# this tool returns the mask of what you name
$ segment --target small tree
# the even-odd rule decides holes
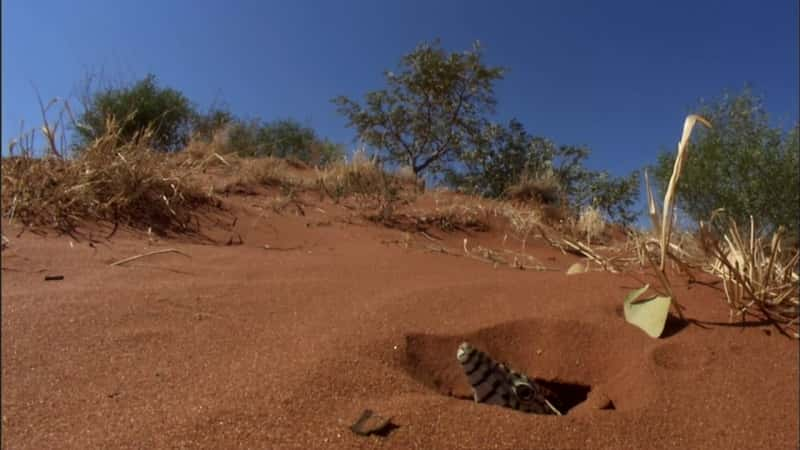
[[[749,88],[737,94],[726,94],[707,103],[700,103],[696,110],[698,114],[709,120],[713,127],[699,136],[690,148],[677,188],[677,205],[695,221],[707,220],[714,209],[723,208],[740,225],[749,224],[750,214],[769,231],[784,224],[794,236],[799,232],[798,206],[800,202],[800,178],[798,160],[798,125],[789,134],[770,126],[761,98],[753,94]],[[668,184],[673,169],[675,153],[662,150],[653,171],[655,180],[662,192]]]
[[[386,159],[409,166],[417,177],[424,171],[438,172],[445,168],[472,144],[477,141],[485,125],[484,115],[494,112],[495,102],[492,82],[502,78],[503,69],[484,65],[480,45],[476,42],[471,50],[461,53],[448,53],[441,48],[438,40],[431,44],[423,43],[402,58],[397,73],[385,72],[388,89],[366,93],[365,106],[343,96],[333,99],[340,113],[349,118],[348,126],[354,127],[363,142],[386,152]]]
[[[583,163],[590,153],[586,147],[558,146],[548,139],[529,135],[519,121],[512,119],[507,127],[491,124],[481,135],[473,150],[462,155],[462,167],[448,169],[445,180],[464,191],[490,197],[502,197],[510,193],[509,189],[535,191],[544,203],[564,202],[563,206],[577,210],[590,206],[601,211],[611,220],[627,224],[636,218],[632,209],[638,194],[638,173],[634,172],[626,177],[615,177],[606,172],[588,170]]]
[[[152,144],[154,148],[165,151],[174,151],[184,146],[188,140],[192,121],[196,114],[189,100],[179,91],[169,88],[162,88],[157,85],[155,76],[151,74],[129,87],[105,89],[91,94],[86,101],[85,109],[80,116],[77,131],[79,143],[85,143],[103,135],[106,131],[106,118],[112,115],[120,124],[120,134],[123,140],[129,140],[138,132],[150,126],[154,131]]]

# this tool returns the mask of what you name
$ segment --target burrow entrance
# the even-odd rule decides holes
[[[554,380],[546,380],[538,378],[534,378],[534,382],[545,389],[548,393],[548,399],[562,414],[566,415],[571,409],[587,400],[588,395],[591,390],[590,386],[577,383],[571,383]],[[473,402],[473,395],[459,395],[450,393],[449,395],[456,398]],[[610,401],[597,409],[610,409],[611,410],[615,409],[613,402]]]
[[[462,367],[455,356],[460,342],[467,341],[499,362],[505,362],[516,370],[527,375],[547,392],[546,396],[561,413],[566,415],[579,406],[582,412],[597,410],[618,410],[640,406],[647,399],[639,394],[646,389],[644,380],[636,374],[635,362],[641,360],[641,349],[627,333],[617,333],[580,322],[537,319],[511,322],[459,335],[409,334],[405,336],[405,347],[400,363],[405,371],[418,382],[439,394],[467,401],[473,401],[473,393]],[[622,371],[633,376],[616,377]],[[627,400],[626,394],[638,392]]]

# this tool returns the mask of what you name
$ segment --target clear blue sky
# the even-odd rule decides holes
[[[725,88],[739,90],[748,82],[763,96],[774,123],[789,128],[798,118],[798,0],[745,1],[505,1],[490,5],[487,1],[211,1],[2,0],[2,147],[18,132],[21,118],[31,127],[40,123],[33,82],[44,99],[69,96],[86,73],[101,71],[111,80],[133,81],[152,71],[164,85],[180,89],[203,109],[215,99],[224,100],[238,116],[267,118],[294,117],[311,125],[322,135],[352,147],[353,134],[329,100],[340,94],[361,99],[365,92],[383,87],[382,70],[394,68],[400,57],[421,41],[440,37],[445,48],[463,51],[477,38],[484,45],[488,62],[511,69],[498,85],[498,121],[518,117],[532,134],[547,136],[561,144],[586,145],[593,150],[589,166],[623,174],[653,162],[659,149],[676,145],[685,115],[698,98],[718,96]]]

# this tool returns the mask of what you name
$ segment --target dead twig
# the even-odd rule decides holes
[[[302,246],[286,247],[273,247],[268,244],[266,244],[262,247],[267,250],[284,251],[286,251],[299,250],[303,248]]]
[[[129,257],[115,262],[110,264],[110,266],[116,266],[128,263],[138,259],[155,255],[167,253],[177,253],[186,257],[190,257],[189,255],[178,250],[173,248],[163,249],[150,252]]]
[[[575,251],[588,258],[599,265],[604,269],[612,273],[619,273],[619,270],[612,264],[610,260],[599,255],[586,245],[578,241],[573,241],[563,237],[562,242]]]

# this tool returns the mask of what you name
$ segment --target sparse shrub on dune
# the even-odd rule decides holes
[[[226,128],[226,138],[224,142],[225,152],[234,152],[241,156],[258,158],[265,157],[282,158],[311,166],[322,167],[341,161],[344,156],[344,148],[326,139],[320,138],[312,128],[303,125],[292,119],[279,120],[271,122],[263,122],[259,119],[249,120],[233,120]]]
[[[158,85],[155,75],[150,74],[129,86],[115,88],[103,89],[87,94],[83,101],[85,110],[80,115],[75,128],[81,148],[112,133],[123,143],[136,139],[140,139],[144,130],[148,128],[149,146],[154,149],[164,151],[176,151],[182,149],[189,140],[193,120],[197,115],[190,101],[180,91]],[[119,119],[113,130],[108,128],[110,117]]]

